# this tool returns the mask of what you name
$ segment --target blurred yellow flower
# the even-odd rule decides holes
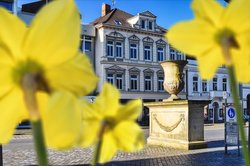
[[[198,61],[200,73],[203,79],[211,79],[217,70],[221,65],[233,65],[235,68],[237,77],[240,82],[250,82],[250,72],[245,72],[250,70],[250,12],[249,8],[250,4],[250,0],[235,0],[231,1],[228,7],[224,7],[214,0],[193,0],[192,7],[195,17],[193,20],[178,23],[168,30],[166,37],[172,46],[181,51],[195,57]],[[223,54],[223,45],[227,44],[230,48],[231,57],[228,57]]]
[[[84,147],[95,144],[98,142],[99,137],[101,130],[103,131],[101,147],[100,158],[99,162],[102,163],[107,161],[111,159],[115,154],[119,150],[129,152],[141,149],[144,145],[144,136],[143,132],[135,121],[141,113],[142,109],[142,104],[141,100],[134,100],[129,102],[125,105],[121,105],[119,102],[120,95],[118,90],[110,84],[106,83],[103,88],[103,90],[92,105],[82,100],[83,116],[83,132],[81,145]]]
[[[1,64],[0,74],[0,143],[7,143],[11,137],[17,124],[26,119],[34,121],[41,117],[44,127],[46,140],[50,146],[57,148],[65,148],[78,139],[77,133],[81,122],[81,115],[80,110],[76,103],[77,100],[75,96],[80,96],[88,94],[95,88],[97,80],[91,65],[86,56],[79,53],[80,29],[80,16],[73,0],[61,0],[59,1],[54,1],[45,6],[34,18],[29,28],[19,19],[4,9],[0,7],[0,66]],[[35,97],[37,101],[39,112],[37,111],[35,115],[26,108],[24,98],[28,97],[24,92],[24,82],[27,77],[32,78],[35,89]],[[61,136],[67,139],[57,142]],[[61,143],[65,140],[65,144]]]

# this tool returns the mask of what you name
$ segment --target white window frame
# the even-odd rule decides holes
[[[192,78],[193,84],[193,92],[198,92],[198,80],[198,76],[193,76],[193,80]],[[196,78],[197,80],[195,80]]]
[[[202,92],[208,92],[207,84],[208,86],[208,84],[206,80],[202,80]]]
[[[123,58],[123,51],[122,46],[123,48],[123,43],[121,42],[116,42],[115,45],[115,54],[116,58]],[[119,50],[119,54],[118,52]]]
[[[218,81],[217,77],[214,77],[212,81],[212,85],[213,91],[217,91],[218,89]],[[215,80],[216,80],[216,81],[215,82]]]
[[[183,58],[182,57],[182,53],[178,51],[176,51],[176,60],[182,60]]]
[[[157,58],[158,62],[164,61],[165,60],[164,49],[163,47],[158,47],[157,50]],[[161,49],[163,50],[158,50]]]
[[[170,47],[170,60],[175,60],[176,56],[176,50],[174,48]]]
[[[107,41],[107,57],[114,57],[114,41]],[[112,49],[112,50],[110,53],[109,50],[111,47]],[[112,42],[112,44],[108,43],[111,42]],[[112,55],[110,55],[111,52]]]
[[[151,75],[145,75],[144,78],[145,76],[144,81],[144,90],[147,91],[153,91],[153,76]],[[149,87],[150,87],[150,89],[146,88]],[[146,78],[149,77],[151,78]]]
[[[163,85],[164,81],[164,77],[162,76],[158,76],[158,82],[157,80],[158,86],[158,90],[159,92],[163,92],[164,90],[164,86]]]
[[[123,82],[124,82],[123,78],[123,74],[116,74],[116,79],[115,77],[116,83],[115,82],[117,89],[122,90],[123,90]]]
[[[115,83],[114,78],[114,74],[112,74],[108,73],[107,76],[107,82],[112,83],[110,84],[114,85],[114,81]]]
[[[83,39],[83,51],[85,52],[89,51],[88,52],[92,51],[92,41],[91,37],[87,36],[84,36]],[[90,42],[90,50],[87,50],[86,47],[86,42]],[[90,39],[89,40],[89,38],[90,38]]]
[[[152,50],[151,52],[152,46],[146,45],[144,47],[144,60],[147,61],[151,61],[151,54]],[[148,47],[150,48],[145,48]],[[148,58],[150,59],[147,59]]]
[[[134,74],[131,74],[130,77],[130,90],[133,91],[138,91],[139,89],[139,80],[138,75]],[[134,88],[135,87],[137,88]]]
[[[132,43],[130,45],[130,59],[136,59],[137,61],[138,57],[138,44]],[[131,46],[131,45],[135,45],[136,46]]]
[[[148,30],[154,31],[153,30],[153,21],[148,21]],[[149,24],[150,25],[151,22],[151,30],[150,28]]]
[[[146,27],[147,23],[146,25],[147,21],[143,19],[141,21],[141,27],[142,29],[146,29]],[[144,28],[142,22],[144,21]]]
[[[222,89],[223,91],[227,91],[227,78],[223,78],[222,81]],[[225,81],[224,82],[224,80],[225,80]]]

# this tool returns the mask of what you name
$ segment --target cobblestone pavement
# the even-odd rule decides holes
[[[106,166],[184,166],[210,166],[214,165],[237,166],[244,165],[242,157],[237,155],[237,151],[236,147],[229,147],[229,155],[224,155],[224,147],[223,140],[208,140],[208,148],[204,149],[194,150],[189,151],[179,150],[168,148],[159,147],[147,146],[142,150],[134,153],[124,153],[120,152],[115,156],[111,162],[104,165]],[[4,165],[9,166],[32,165],[36,164],[35,154],[33,149],[32,138],[30,135],[15,135],[13,139],[10,144],[3,146],[3,151]],[[82,148],[78,148],[68,151],[60,152],[49,150],[49,161],[51,165],[65,165],[84,166],[89,164],[91,160],[92,148],[80,149]],[[148,129],[144,129],[146,137],[148,136]]]

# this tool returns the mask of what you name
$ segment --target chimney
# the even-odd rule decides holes
[[[107,4],[103,3],[102,6],[102,16],[104,16],[108,14],[111,10],[111,6]]]

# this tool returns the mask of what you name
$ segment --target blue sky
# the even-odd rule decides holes
[[[168,28],[175,23],[182,20],[185,20],[193,18],[193,14],[190,8],[190,6],[191,0],[115,0],[115,5],[111,7],[114,8],[118,8],[127,12],[131,14],[135,15],[140,12],[148,10],[152,12],[153,14],[157,16],[157,21],[158,25]],[[112,0],[75,0],[80,11],[83,17],[83,23],[88,23],[94,20],[99,17],[100,17],[101,13],[101,7],[102,3],[105,3],[112,4]],[[35,1],[37,0],[19,0],[19,6],[23,3]],[[222,3],[223,3],[224,5],[223,0],[218,0]]]

